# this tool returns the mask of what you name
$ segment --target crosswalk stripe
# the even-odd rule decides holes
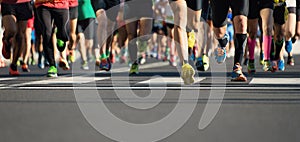
[[[10,87],[16,87],[28,85],[36,85],[59,84],[81,84],[90,82],[94,81],[98,81],[102,80],[109,79],[109,77],[101,77],[85,76],[77,76],[73,77],[59,77],[59,78],[43,80],[37,81],[28,82],[19,84],[10,85]]]
[[[67,86],[52,86],[44,87],[46,86],[38,87],[29,86],[23,87],[25,86],[19,86],[21,87],[16,87],[13,89],[33,90],[31,89],[38,90],[240,90],[238,91],[245,90],[273,90],[290,91],[294,91],[298,92],[300,89],[300,87],[250,87],[252,86],[246,87],[224,87],[226,86],[220,87],[203,87],[191,86],[171,87],[90,87],[78,86],[74,87],[70,86],[66,87]],[[3,86],[5,87],[0,87],[0,91],[2,89],[8,89],[10,88]]]
[[[168,84],[169,85],[182,85],[184,84],[183,80],[179,77],[156,77],[158,78],[154,78],[140,82],[137,83],[137,85],[147,84],[148,85],[153,86],[151,85],[159,86]],[[195,83],[201,82],[203,80],[207,78],[203,77],[198,77],[196,78],[195,79]]]
[[[71,76],[62,76],[58,78],[27,82],[15,84],[5,84],[5,82],[1,82],[0,89],[7,89],[11,88],[22,89],[60,89],[65,90],[74,89],[72,85],[89,83],[95,81],[106,80],[110,80],[112,77],[95,77],[93,73],[89,75],[83,74],[85,75]],[[211,84],[211,86],[200,86],[196,85],[192,86],[187,86],[183,85],[183,82],[180,77],[156,77],[154,78],[137,81],[133,87],[127,87],[129,89],[213,89],[211,88],[220,89],[238,89],[236,88],[242,89],[238,87],[227,85],[223,85]],[[245,89],[280,89],[289,89],[300,90],[300,87],[294,85],[299,85],[300,85],[300,78],[251,78],[253,79],[249,82],[249,86],[245,87]],[[121,89],[119,90],[126,89],[127,86],[119,85],[110,87],[106,87],[96,86],[98,87],[88,86],[82,87],[78,86],[78,89]],[[200,83],[208,77],[197,77],[194,83]],[[294,86],[251,86],[252,85],[292,85]],[[0,80],[13,80],[17,78],[1,78]],[[63,86],[46,86],[49,85],[59,85],[67,84]],[[45,85],[42,87],[37,87],[34,85]]]
[[[0,82],[1,81],[14,80],[18,78],[0,78]]]
[[[253,78],[249,84],[255,85],[255,84],[259,85],[258,84],[266,85],[270,84],[271,85],[300,85],[300,78]]]

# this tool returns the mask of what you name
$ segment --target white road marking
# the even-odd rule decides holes
[[[225,90],[270,90],[298,90],[296,91],[300,90],[300,87],[202,87],[194,86],[196,87],[191,86],[173,87],[87,87],[75,86],[77,87],[69,86],[53,86],[43,87],[45,86],[37,87],[25,86],[21,86],[19,87],[12,87],[10,88],[25,90],[75,90],[73,89],[80,90]],[[0,87],[0,91],[2,89],[10,89],[7,87]]]
[[[166,66],[170,64],[167,62],[159,62],[157,63],[152,63],[144,65],[139,66],[140,71],[142,69],[156,68]],[[125,72],[129,72],[129,69],[131,68],[127,67],[121,67],[123,68],[118,68],[114,69],[114,67],[111,71],[111,72],[116,73]],[[99,71],[97,72],[101,72],[103,71]]]
[[[253,78],[249,84],[258,84],[269,85],[267,84],[274,85],[300,85],[300,78]]]
[[[154,78],[140,82],[136,83],[139,84],[146,84],[151,86],[152,85],[167,85],[165,84],[172,85],[182,85],[184,84],[183,80],[179,77],[156,77],[158,78]],[[203,77],[198,77],[196,78],[195,79],[195,83],[197,83],[207,78]]]
[[[80,84],[87,83],[89,82],[102,80],[109,79],[109,77],[101,77],[85,76],[76,76],[74,77],[59,77],[54,79],[50,79],[37,81],[28,82],[19,84],[10,85],[9,87],[18,87],[28,85],[36,85],[59,84]]]
[[[13,80],[18,79],[16,78],[0,78],[0,81]]]

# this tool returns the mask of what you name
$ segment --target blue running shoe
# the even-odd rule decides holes
[[[106,62],[105,60],[105,58],[103,61],[102,59],[102,63],[101,61],[99,68],[101,69],[99,70],[110,71],[111,69],[111,63],[109,59],[106,59]]]
[[[223,63],[226,59],[226,45],[225,47],[221,47],[220,44],[219,44],[217,48],[216,48],[214,52],[216,61],[218,61],[216,62],[220,64]],[[230,41],[229,40],[228,37],[229,38],[227,34],[225,34],[224,38],[227,38],[228,40],[226,41]]]
[[[279,60],[278,63],[278,70],[283,71],[285,70],[285,67],[284,60]]]
[[[293,47],[292,42],[291,40],[287,41],[286,40],[285,47],[286,52],[291,53],[292,49],[292,45]]]

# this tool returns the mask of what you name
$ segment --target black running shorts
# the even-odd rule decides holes
[[[2,16],[9,15],[14,15],[16,17],[17,21],[25,21],[33,17],[33,4],[32,6],[31,2],[24,2],[26,3],[10,4],[1,3],[1,10]]]
[[[77,19],[78,17],[78,6],[74,7],[69,7],[69,14],[70,20]]]
[[[111,20],[114,21],[116,21],[116,18],[119,11],[119,7],[118,5],[120,4],[120,0],[91,0],[92,5],[95,12],[99,10],[100,9],[104,9],[106,12],[107,17]]]
[[[227,23],[227,16],[229,8],[230,6],[231,8],[233,13],[233,17],[240,15],[248,16],[249,6],[249,0],[211,0],[212,15],[212,19],[214,27],[218,27],[217,28],[225,26]]]
[[[273,9],[274,5],[274,1],[272,0],[249,0],[249,10],[248,19],[255,19],[259,18],[260,13],[260,9],[261,10],[266,8]]]
[[[92,39],[94,38],[95,24],[95,19],[93,18],[90,18],[86,19],[78,21],[77,26],[77,33],[84,33],[85,39]]]

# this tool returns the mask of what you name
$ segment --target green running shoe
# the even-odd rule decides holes
[[[47,73],[47,77],[57,77],[58,76],[57,73],[57,68],[54,66],[50,66],[50,68],[49,68]]]
[[[129,73],[129,75],[135,75],[139,74],[139,67],[138,63],[134,63],[133,65],[132,63]]]

